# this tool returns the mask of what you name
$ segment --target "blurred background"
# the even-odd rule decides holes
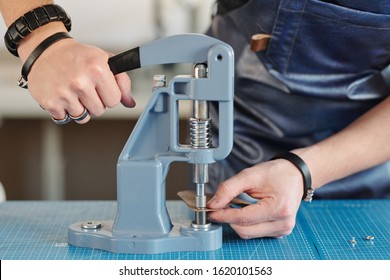
[[[129,74],[132,80],[133,94],[137,102],[136,108],[128,109],[121,107],[107,110],[103,116],[95,118],[86,125],[69,124],[65,126],[55,125],[50,119],[48,113],[41,109],[26,90],[19,88],[16,84],[22,65],[19,59],[9,54],[5,48],[3,40],[0,40],[0,181],[4,188],[8,200],[116,200],[116,165],[118,157],[147,101],[151,95],[153,74],[166,74],[168,79],[176,75],[192,73],[189,65],[155,66],[133,71]],[[91,1],[59,0],[55,2],[62,6],[72,18],[73,24],[71,34],[76,40],[98,46],[113,53],[118,53],[162,37],[183,33],[204,33],[209,26],[215,0],[153,0],[133,1],[117,0],[111,1],[95,0],[91,8]],[[185,163],[175,163],[171,166],[167,181],[167,199],[177,199],[176,191],[188,188],[190,181],[190,166]],[[180,118],[181,137],[186,138],[190,108],[181,105]],[[1,34],[6,33],[6,27],[3,21],[0,25]]]

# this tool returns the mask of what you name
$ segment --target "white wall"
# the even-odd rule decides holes
[[[84,1],[78,0],[57,0],[55,2],[63,7],[71,17],[73,22],[72,34],[75,38],[85,42],[94,44],[106,48],[110,48],[121,49],[151,40],[161,35],[165,36],[174,34],[190,32],[196,32],[201,33],[205,31],[210,21],[210,13],[214,0],[113,0],[109,1],[105,0]],[[0,34],[4,34],[6,30],[4,23],[0,25]],[[0,49],[4,49],[4,42],[0,39]],[[159,23],[162,24],[160,28],[155,25]],[[162,26],[163,32],[160,31]]]

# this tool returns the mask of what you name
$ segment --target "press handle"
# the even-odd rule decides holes
[[[140,54],[139,47],[135,48],[121,53],[109,58],[108,63],[110,68],[114,75],[124,72],[139,68],[141,67],[140,58]]]

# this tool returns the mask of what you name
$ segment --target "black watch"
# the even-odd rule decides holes
[[[64,9],[58,5],[54,4],[50,4],[40,7],[36,8],[17,19],[14,23],[10,25],[4,37],[5,44],[9,52],[15,56],[19,56],[17,50],[18,47],[22,39],[29,35],[32,31],[48,23],[56,21],[62,21],[68,31],[72,30],[71,29],[71,19],[66,13]]]

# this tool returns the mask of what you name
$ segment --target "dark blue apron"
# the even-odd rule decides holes
[[[330,0],[326,1],[304,0],[254,0],[222,16],[215,16],[209,34],[227,42],[235,49],[236,61],[235,104],[235,130],[233,151],[227,159],[211,165],[210,187],[214,188],[222,181],[232,176],[245,168],[269,159],[278,153],[296,148],[307,146],[322,140],[345,127],[385,98],[390,94],[390,12],[389,0]],[[327,185],[316,191],[316,198],[390,198],[390,162]],[[248,49],[252,35],[259,33],[271,34],[271,39],[267,49],[256,53]],[[214,129],[218,130],[218,119],[217,108],[211,106]]]

